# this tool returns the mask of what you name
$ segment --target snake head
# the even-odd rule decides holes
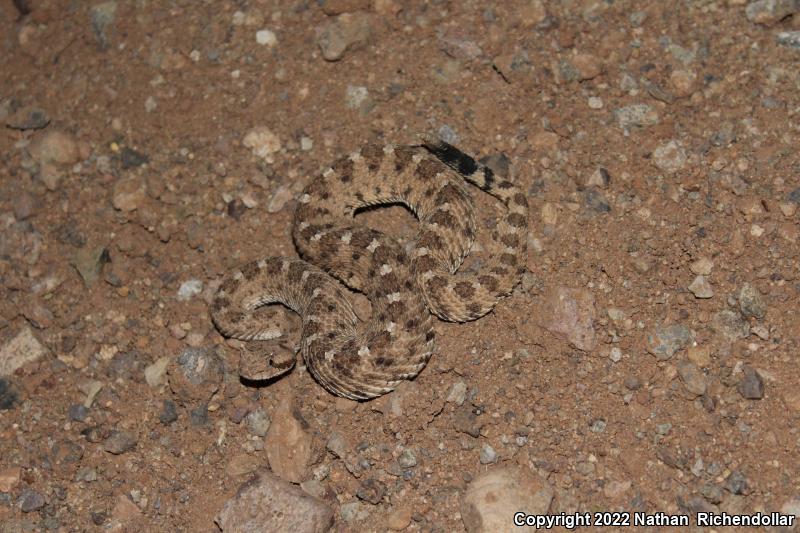
[[[240,377],[249,380],[258,381],[271,380],[288,372],[294,367],[298,350],[287,343],[277,340],[251,341],[244,344],[240,352],[239,371]]]

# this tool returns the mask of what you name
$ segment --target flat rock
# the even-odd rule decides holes
[[[745,10],[748,20],[755,23],[770,26],[795,13],[800,12],[800,3],[796,0],[757,0],[748,4]]]
[[[125,494],[121,494],[117,497],[111,516],[111,523],[115,525],[118,524],[122,524],[133,520],[140,516],[141,512],[137,505],[133,502]]]
[[[691,333],[689,329],[682,325],[678,324],[667,326],[660,326],[652,333],[648,335],[648,351],[659,360],[666,360],[671,358],[677,351],[681,349],[689,343],[691,339]]]
[[[289,406],[284,405],[275,412],[265,438],[264,445],[271,470],[281,478],[294,483],[299,483],[308,478],[308,466],[311,458],[312,446],[311,435],[307,433],[304,427],[305,423],[301,421]]]
[[[125,212],[130,212],[138,209],[147,198],[147,189],[146,182],[142,179],[138,177],[132,177],[119,180],[115,184],[113,188],[112,199],[112,204],[115,209]]]
[[[707,387],[707,378],[701,369],[695,363],[688,361],[681,361],[677,366],[678,373],[687,391],[694,397],[705,394]]]
[[[37,339],[30,327],[27,326],[22,329],[0,349],[0,376],[9,376],[17,369],[30,362],[35,361],[48,354],[48,349]]]
[[[133,449],[137,443],[137,438],[131,433],[123,431],[112,431],[108,438],[102,444],[104,450],[115,455],[119,455],[127,452]]]
[[[776,37],[776,42],[781,45],[786,46],[797,49],[800,49],[800,30],[796,31],[792,31],[780,32]]]
[[[337,61],[341,59],[346,51],[356,49],[365,45],[370,39],[372,32],[372,22],[369,14],[362,12],[344,13],[338,16],[331,22],[322,27],[319,31],[317,42],[322,52],[323,58],[328,61]]]
[[[723,310],[716,313],[712,316],[711,328],[726,340],[730,342],[745,338],[750,334],[750,327],[747,321],[743,319],[741,315],[731,310]]]
[[[61,165],[71,165],[79,161],[80,157],[77,141],[71,134],[58,130],[48,130],[33,140],[30,146],[30,153],[37,162],[42,165],[50,164]]]
[[[711,272],[713,268],[714,264],[712,260],[707,257],[701,257],[695,261],[691,263],[690,268],[693,273],[697,275],[708,276]]]
[[[109,46],[109,35],[114,25],[118,3],[114,0],[110,0],[93,6],[90,11],[90,19],[93,32],[98,45],[102,49],[107,49]]]
[[[764,381],[760,374],[753,368],[746,364],[742,369],[743,375],[737,386],[738,391],[745,399],[761,399],[764,395]]]
[[[71,262],[78,272],[86,286],[91,286],[98,280],[103,270],[104,265],[109,262],[110,258],[108,250],[105,246],[85,246],[75,252]]]
[[[628,129],[632,127],[644,127],[658,124],[660,119],[657,111],[648,104],[633,104],[615,110],[614,114],[620,126],[624,129]]]
[[[37,130],[46,127],[50,122],[50,118],[44,110],[34,106],[26,106],[17,110],[6,119],[5,125],[11,129],[24,130]]]
[[[757,288],[746,282],[741,288],[739,294],[739,303],[742,314],[746,317],[752,317],[760,319],[765,317],[767,308],[764,298]]]
[[[544,299],[540,316],[544,327],[549,331],[565,339],[577,349],[588,352],[594,349],[596,342],[593,324],[595,315],[595,303],[592,294],[585,290],[562,287],[557,287],[549,292]]]
[[[243,453],[232,456],[225,467],[225,474],[231,477],[236,477],[251,473],[256,471],[262,467],[263,461],[262,459],[254,455],[246,454]]]
[[[333,510],[321,500],[309,495],[297,486],[282,480],[266,471],[261,471],[254,479],[242,485],[238,490],[235,496],[226,502],[215,520],[224,533],[254,533],[288,531],[295,533],[314,533],[328,531],[333,524]]]
[[[544,479],[518,467],[493,469],[475,478],[467,488],[461,502],[461,513],[464,524],[469,533],[511,532],[517,530],[512,521],[514,513],[522,510],[529,514],[545,514],[550,507],[554,494],[552,489]]]
[[[708,299],[713,297],[714,293],[712,286],[703,275],[698,275],[688,287],[688,289],[697,299]]]
[[[31,489],[24,489],[19,498],[19,502],[20,508],[23,513],[28,513],[40,510],[46,505],[47,501],[44,495]]]
[[[674,173],[684,168],[687,161],[687,157],[685,151],[677,141],[673,140],[665,144],[658,146],[653,153],[653,161],[657,168],[665,172]]]
[[[170,362],[170,358],[165,356],[160,358],[155,362],[145,368],[144,373],[146,383],[152,388],[157,388],[166,382],[166,374],[168,366]]]
[[[247,132],[243,138],[242,143],[245,147],[250,148],[255,156],[262,159],[268,163],[274,163],[274,154],[281,150],[282,144],[279,137],[266,126],[256,126]]]
[[[19,483],[21,476],[21,468],[18,466],[14,467],[11,467],[0,470],[0,492],[8,493]]]

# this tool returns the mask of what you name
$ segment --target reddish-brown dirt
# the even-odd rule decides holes
[[[198,2],[188,1],[89,2],[20,0],[0,3],[0,317],[0,347],[7,355],[22,338],[38,356],[0,379],[0,531],[216,531],[214,517],[254,471],[267,467],[327,502],[341,531],[459,531],[477,526],[462,516],[462,500],[474,477],[504,465],[529,471],[553,491],[549,513],[603,510],[666,512],[800,512],[800,318],[800,228],[800,50],[779,35],[800,30],[800,13],[755,13],[745,0],[511,2],[362,0]],[[238,348],[215,332],[207,305],[224,272],[264,255],[296,255],[290,236],[292,213],[302,187],[335,158],[369,142],[411,144],[418,132],[433,132],[478,157],[504,155],[531,204],[528,269],[519,287],[488,316],[467,324],[437,323],[438,352],[416,380],[377,400],[359,403],[333,398],[299,365],[287,376],[265,386],[237,378]],[[413,236],[416,221],[404,209],[393,207],[363,213],[362,221],[402,237]],[[223,365],[198,386],[177,359],[190,346],[218,356]],[[489,198],[477,199],[484,233],[496,214]],[[302,464],[279,465],[292,446],[310,449]],[[257,155],[244,137],[256,127],[268,131]],[[286,417],[298,423],[299,441],[287,437]],[[264,416],[283,429],[264,438]],[[480,248],[463,268],[480,268]]]

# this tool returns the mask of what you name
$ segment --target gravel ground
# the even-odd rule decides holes
[[[0,281],[0,531],[328,531],[499,531],[511,528],[514,511],[553,515],[605,511],[688,514],[695,530],[697,512],[800,515],[800,317],[800,155],[800,4],[796,0],[544,1],[256,0],[235,2],[14,0],[0,3]],[[361,404],[332,397],[301,366],[269,384],[238,378],[239,348],[213,329],[207,306],[225,271],[263,255],[296,255],[290,236],[292,214],[302,187],[334,159],[369,142],[408,144],[428,131],[508,172],[530,197],[529,268],[518,288],[489,315],[469,324],[437,323],[438,352],[417,379],[378,399]],[[414,216],[398,206],[359,214],[360,221],[407,239],[415,230]],[[497,219],[492,200],[475,190],[483,233]],[[483,234],[464,268],[479,267]]]

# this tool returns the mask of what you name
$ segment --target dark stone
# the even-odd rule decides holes
[[[149,162],[149,157],[143,153],[128,147],[123,147],[120,152],[120,160],[122,168],[125,169],[135,168]]]
[[[164,425],[168,425],[178,420],[178,416],[177,409],[175,402],[168,400],[163,400],[162,410],[159,414],[159,421]]]
[[[10,381],[4,378],[0,378],[0,411],[12,409],[19,401],[19,397],[17,392]]]
[[[610,212],[611,208],[604,196],[601,192],[595,189],[588,189],[583,192],[584,202],[587,208],[594,213],[602,214]]]
[[[724,485],[725,489],[733,494],[742,495],[746,495],[749,491],[749,487],[745,476],[741,471],[735,470],[727,478]]]
[[[80,422],[84,421],[88,415],[88,409],[84,405],[78,404],[74,404],[69,407],[68,414],[70,420]]]
[[[747,365],[742,368],[744,375],[737,385],[737,389],[742,396],[747,399],[761,399],[764,395],[764,383],[762,378],[755,369]]]
[[[92,426],[84,429],[80,432],[83,437],[90,443],[98,443],[102,441],[107,438],[109,434],[107,430],[103,427],[99,426]]]
[[[190,421],[191,425],[197,427],[201,427],[206,426],[209,422],[209,418],[208,414],[207,405],[204,404],[196,408],[191,410],[190,415]]]
[[[357,497],[374,505],[376,505],[381,502],[387,491],[386,485],[382,482],[374,478],[369,478],[363,482],[356,493]]]
[[[41,494],[30,489],[25,489],[22,493],[19,499],[20,507],[21,511],[26,513],[36,511],[44,507],[46,503],[45,497]]]
[[[132,380],[141,381],[144,374],[144,362],[140,354],[133,349],[132,351],[118,352],[114,355],[108,367],[107,374],[109,377],[122,379],[126,381]]]

